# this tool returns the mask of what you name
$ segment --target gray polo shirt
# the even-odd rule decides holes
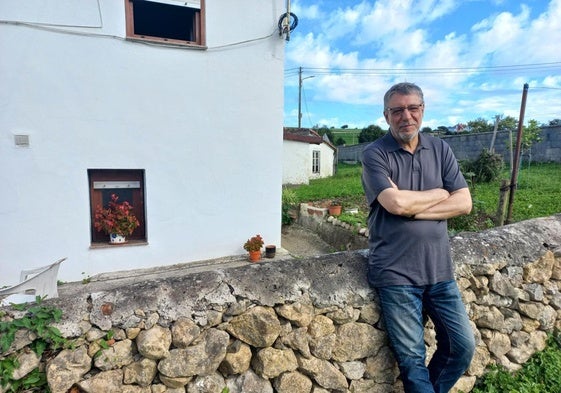
[[[391,214],[378,203],[377,196],[385,189],[391,187],[388,176],[400,189],[418,191],[444,187],[449,193],[468,186],[460,170],[456,159],[449,145],[440,139],[419,133],[419,144],[414,154],[402,149],[389,131],[385,136],[366,146],[363,152],[363,167],[362,182],[370,208],[368,223],[370,233],[369,244],[370,253],[368,267],[368,279],[371,286],[376,287],[395,285],[427,285],[454,279],[446,220],[417,220]]]

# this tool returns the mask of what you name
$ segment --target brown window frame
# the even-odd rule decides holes
[[[134,231],[127,239],[133,243],[146,242],[146,224],[145,201],[145,172],[141,169],[88,169],[88,176],[90,196],[90,221],[91,241],[92,245],[97,244],[107,244],[109,241],[109,235],[95,230],[94,225],[94,216],[96,208],[103,204],[103,193],[108,191],[115,194],[120,197],[119,202],[129,201],[133,208],[133,212],[141,224]],[[120,194],[120,189],[102,189],[94,187],[94,182],[126,182],[124,181],[134,182],[139,184],[139,188],[126,188],[127,194],[131,195],[132,199]]]
[[[194,40],[187,40],[168,38],[160,36],[144,34],[139,34],[135,32],[135,23],[134,8],[135,2],[141,2],[145,5],[150,3],[159,4],[154,7],[172,7],[185,8],[185,6],[165,3],[160,3],[156,0],[152,1],[148,0],[125,0],[126,37],[130,39],[149,41],[157,43],[162,43],[204,48],[206,47],[205,20],[205,0],[200,0],[200,7],[198,11],[194,11],[193,19],[191,21],[191,33],[194,37]],[[191,8],[195,10],[198,8]]]

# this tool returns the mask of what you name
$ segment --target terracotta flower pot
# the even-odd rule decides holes
[[[261,260],[261,251],[259,250],[257,251],[249,251],[249,258],[251,262],[256,262],[260,260]]]
[[[338,216],[341,214],[342,206],[338,205],[333,205],[335,206],[329,206],[328,210],[330,215],[333,216]]]

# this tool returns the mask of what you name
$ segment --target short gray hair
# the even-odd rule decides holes
[[[424,103],[424,97],[422,89],[414,83],[406,82],[401,82],[403,83],[398,83],[394,85],[385,93],[384,98],[384,110],[386,110],[389,102],[391,98],[394,94],[406,95],[410,95],[414,94],[420,97],[422,103]]]

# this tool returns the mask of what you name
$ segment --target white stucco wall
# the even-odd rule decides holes
[[[323,178],[333,176],[334,172],[333,173],[334,152],[332,148],[325,143],[323,143],[319,145],[309,145],[310,153],[309,152],[310,158],[309,175],[311,179],[318,178]],[[320,150],[320,173],[312,173],[312,167],[311,162],[313,155],[312,156],[314,150]]]
[[[288,184],[292,185],[301,184],[309,184],[309,180],[333,176],[334,173],[333,166],[335,156],[333,149],[324,143],[318,145],[300,141],[285,140],[283,144],[283,184]],[[320,150],[320,173],[312,173],[312,159],[314,150]]]
[[[0,185],[0,286],[16,284],[21,269],[44,265],[66,255],[69,259],[60,266],[59,280],[77,280],[97,273],[188,262],[245,253],[242,246],[247,238],[259,232],[267,243],[280,245],[282,162],[283,59],[285,42],[275,30],[285,0],[211,0],[206,3],[206,34],[208,51],[150,45],[125,40],[124,0],[82,0],[78,2],[56,0],[3,0],[0,6]],[[147,245],[90,249],[90,220],[87,169],[145,169],[146,182]],[[29,134],[30,147],[15,147],[15,134]],[[77,11],[71,4],[79,3],[83,12]],[[256,40],[238,45],[228,45],[250,40]]]
[[[308,184],[311,171],[311,157],[310,148],[308,143],[288,140],[285,140],[283,144],[283,184],[289,184],[293,185],[300,184]]]

